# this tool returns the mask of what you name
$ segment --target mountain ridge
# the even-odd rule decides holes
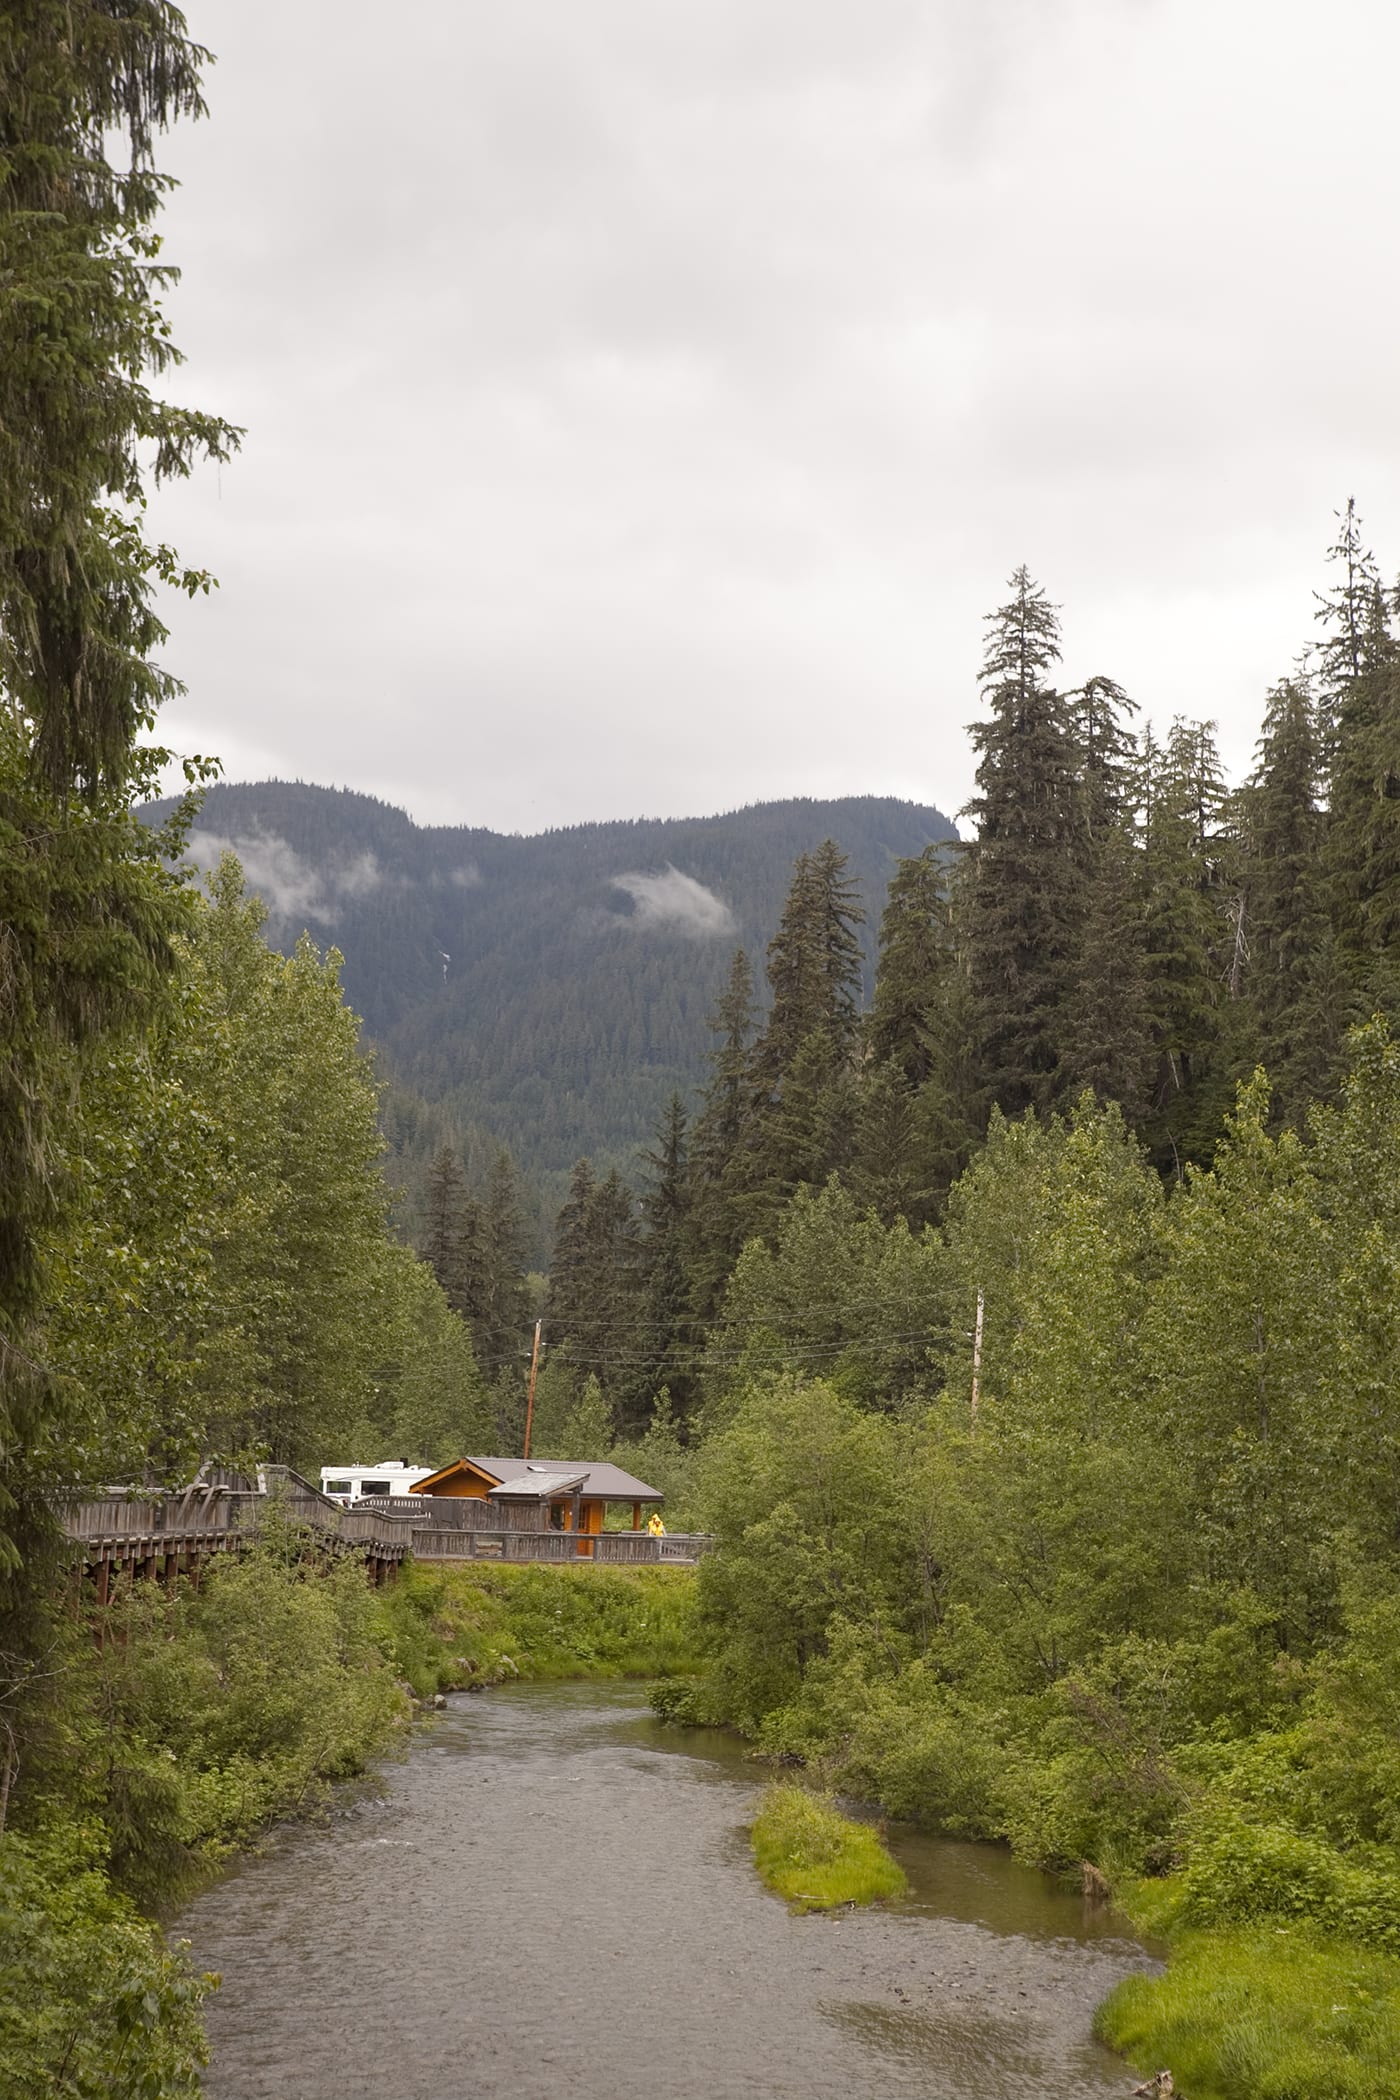
[[[624,1165],[648,1138],[671,1091],[689,1092],[704,1073],[708,1015],[736,945],[749,949],[759,978],[798,854],[832,836],[847,854],[866,909],[865,946],[869,968],[885,887],[897,860],[957,834],[938,808],[898,797],[787,798],[700,818],[623,818],[518,834],[469,825],[420,825],[403,809],[361,791],[274,780],[216,784],[206,791],[191,837],[191,856],[207,868],[228,847],[269,909],[268,939],[285,948],[305,929],[343,954],[346,992],[393,1079],[423,1098],[468,1155],[502,1141],[551,1198],[576,1156]],[[174,804],[150,805],[153,822]]]

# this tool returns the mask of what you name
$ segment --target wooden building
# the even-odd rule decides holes
[[[458,1459],[415,1483],[414,1496],[477,1499],[501,1514],[491,1519],[509,1529],[561,1531],[596,1537],[604,1529],[604,1515],[609,1504],[630,1507],[632,1531],[641,1531],[643,1506],[659,1507],[664,1498],[660,1492],[611,1464],[477,1456]]]

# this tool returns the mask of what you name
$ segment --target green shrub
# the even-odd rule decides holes
[[[1346,1858],[1320,1838],[1275,1824],[1259,1824],[1222,1812],[1197,1840],[1177,1881],[1180,1920],[1195,1926],[1262,1921],[1311,1921],[1362,1945],[1400,1954],[1400,1878],[1394,1871]]]
[[[255,1839],[277,1819],[317,1805],[334,1781],[358,1772],[406,1734],[410,1710],[385,1651],[375,1598],[358,1560],[297,1559],[273,1542],[208,1567],[200,1584],[122,1583],[107,1607],[67,1630],[63,1703],[47,1739],[34,1747],[13,1810],[16,1827],[31,1833],[77,1825],[99,1831],[105,1869],[119,1888],[152,1913],[172,1904],[228,1852]]]
[[[773,1785],[763,1795],[751,1833],[753,1855],[761,1878],[798,1912],[861,1904],[903,1893],[908,1884],[902,1870],[890,1856],[874,1828],[841,1815],[827,1798],[793,1785]]]
[[[0,2100],[182,2100],[199,2092],[199,2067],[208,2060],[199,2017],[200,2002],[216,1979],[195,1975],[181,1950],[166,1947],[157,1928],[110,1886],[93,1851],[75,1831],[63,1842],[0,1836]]]

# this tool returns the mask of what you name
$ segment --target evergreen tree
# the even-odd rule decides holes
[[[862,956],[856,928],[865,916],[848,875],[846,857],[830,838],[812,853],[799,854],[777,933],[769,946],[767,972],[772,995],[769,1012],[751,1059],[756,1082],[771,1095],[777,1093],[803,1045],[814,1035],[827,1044],[833,1065],[853,1055],[858,1030]]]
[[[1342,746],[1353,741],[1372,722],[1376,678],[1387,670],[1392,647],[1383,586],[1374,556],[1365,545],[1354,498],[1349,498],[1344,512],[1338,514],[1338,534],[1326,557],[1337,567],[1339,581],[1327,592],[1314,594],[1318,603],[1314,618],[1322,629],[1316,664],[1319,729],[1324,761],[1335,767]]]
[[[1338,585],[1320,599],[1317,616],[1323,631],[1318,653],[1319,708],[1329,773],[1326,851],[1330,913],[1340,959],[1353,986],[1356,1009],[1400,1006],[1400,653],[1390,627],[1389,610],[1374,559],[1363,544],[1354,502],[1349,501],[1329,557],[1341,570]]]
[[[155,578],[199,591],[209,579],[180,571],[168,549],[148,547],[138,525],[148,463],[157,482],[186,475],[199,457],[227,458],[239,434],[215,416],[159,401],[146,382],[179,361],[158,301],[179,273],[158,259],[154,226],[168,182],[153,166],[154,137],[177,120],[203,114],[199,73],[210,55],[186,37],[183,17],[170,5],[112,7],[109,0],[31,1],[6,11],[0,69],[0,323],[0,684],[17,717],[34,724],[34,771],[60,800],[75,792],[93,806],[132,780],[138,739],[175,683],[152,660],[166,633],[151,606]],[[127,147],[126,165],[114,165],[107,148],[120,138]]]
[[[1070,696],[1080,757],[1085,829],[1092,840],[1114,832],[1132,814],[1137,798],[1139,758],[1137,743],[1125,720],[1139,710],[1116,680],[1097,674]]]
[[[1320,805],[1321,743],[1312,694],[1304,679],[1285,679],[1270,695],[1254,773],[1239,798],[1243,883],[1248,941],[1248,985],[1257,1031],[1257,1053],[1270,1075],[1276,1105],[1290,1121],[1300,1121],[1310,1101],[1324,1094],[1339,1053],[1344,1002],[1338,999],[1323,866],[1326,820]]]
[[[918,857],[898,861],[882,918],[874,998],[868,1033],[869,1062],[863,1075],[850,1168],[851,1186],[888,1221],[899,1215],[918,1225],[936,1214],[947,1191],[964,1166],[975,1135],[975,1102],[968,1069],[967,982],[955,945],[951,879],[941,849],[933,845]]]
[[[545,1328],[551,1348],[566,1346],[581,1332],[588,1314],[588,1218],[597,1185],[590,1160],[580,1159],[573,1168],[567,1197],[556,1222],[553,1253],[544,1310]]]
[[[695,1328],[688,1263],[691,1185],[687,1167],[685,1107],[677,1094],[670,1100],[654,1149],[643,1155],[650,1177],[642,1196],[641,1291],[640,1333],[642,1362],[637,1377],[623,1389],[622,1411],[625,1428],[641,1429],[649,1418],[657,1392],[666,1386],[682,1415],[688,1407],[692,1387]]]
[[[970,733],[979,757],[976,795],[967,808],[977,825],[977,838],[967,850],[971,865],[963,932],[973,994],[985,1095],[1009,1113],[1048,1105],[1057,1090],[1065,1047],[1065,1005],[1070,963],[1076,951],[1081,916],[1085,829],[1075,705],[1049,681],[1061,654],[1057,612],[1022,566],[1011,578],[1012,597],[988,618],[989,634],[979,682],[992,719],[973,725]]]
[[[473,1324],[478,1353],[485,1367],[508,1365],[527,1354],[531,1315],[529,1288],[526,1281],[526,1246],[518,1175],[509,1153],[501,1149],[493,1160],[480,1210],[481,1247],[481,1286]]]
[[[697,1312],[703,1317],[713,1313],[743,1241],[742,1185],[745,1143],[752,1133],[755,1093],[751,1069],[751,1045],[755,1015],[753,974],[747,954],[742,948],[735,952],[724,991],[709,1021],[717,1040],[710,1054],[711,1071],[695,1123],[690,1153],[691,1287]]]
[[[546,1313],[551,1348],[581,1376],[597,1375],[610,1396],[628,1388],[643,1366],[640,1303],[639,1236],[634,1198],[615,1169],[598,1182],[586,1160],[575,1168],[568,1201],[561,1213]]]
[[[1092,872],[1086,892],[1078,952],[1067,996],[1063,1075],[1065,1092],[1071,1099],[1086,1087],[1104,1103],[1116,1102],[1133,1123],[1148,1110],[1155,1053],[1148,1004],[1148,965],[1140,851],[1126,823],[1121,818],[1091,842]]]
[[[887,1227],[900,1218],[919,1226],[934,1214],[940,1194],[929,1157],[926,1126],[920,1115],[920,1096],[901,1080],[894,1065],[872,1065],[862,1079],[850,1164],[845,1178],[858,1203],[873,1210]]]
[[[455,1311],[462,1313],[467,1310],[469,1192],[455,1151],[450,1145],[442,1145],[434,1156],[427,1183],[425,1220],[419,1249]]]
[[[1155,1049],[1155,1071],[1145,1132],[1154,1160],[1162,1171],[1180,1175],[1187,1160],[1209,1160],[1232,1100],[1236,1059],[1230,1024],[1244,1019],[1241,1001],[1233,1018],[1227,1008],[1235,971],[1238,922],[1231,908],[1239,887],[1230,880],[1232,843],[1225,821],[1227,794],[1210,725],[1176,720],[1163,752],[1148,744],[1148,787],[1144,842],[1144,876],[1147,894],[1147,1005]]]
[[[910,1091],[916,1091],[933,1075],[937,1054],[937,1034],[954,958],[948,882],[942,849],[931,845],[919,856],[899,861],[890,883],[879,932],[879,952],[868,1038],[870,1057],[877,1066],[888,1068]]]
[[[798,1186],[818,1185],[847,1159],[855,1104],[854,1074],[859,1040],[862,957],[856,928],[865,918],[839,848],[829,839],[813,853],[799,856],[777,934],[767,952],[772,1004],[750,1058],[755,1123],[740,1208],[749,1232],[769,1231],[783,1204]]]

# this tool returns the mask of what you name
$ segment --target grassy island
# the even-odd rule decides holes
[[[750,1835],[759,1876],[796,1911],[827,1910],[903,1894],[907,1879],[872,1827],[842,1815],[827,1798],[798,1786],[777,1784],[765,1791]]]

